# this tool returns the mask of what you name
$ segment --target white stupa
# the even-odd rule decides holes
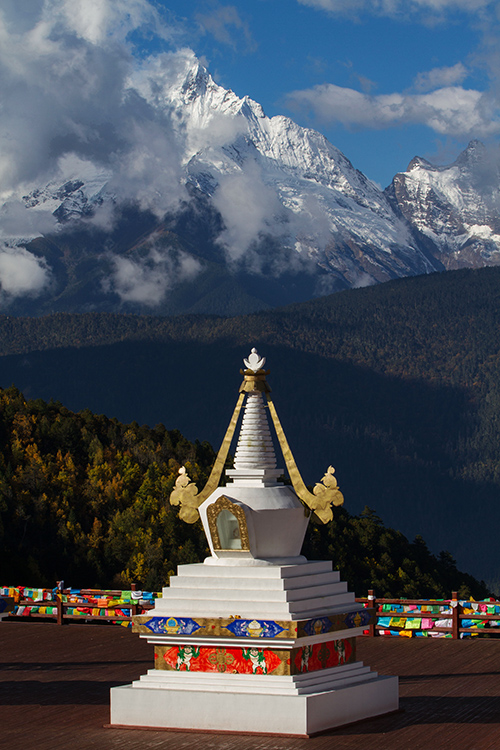
[[[260,732],[304,736],[398,709],[398,678],[381,677],[356,659],[356,639],[370,623],[374,613],[358,604],[330,562],[309,562],[300,553],[311,511],[323,522],[332,518],[331,505],[343,502],[331,467],[311,494],[304,485],[281,427],[263,369],[265,362],[254,349],[248,359],[237,405],[206,488],[200,493],[182,468],[170,501],[180,507],[180,517],[190,523],[201,517],[211,554],[203,563],[181,566],[150,614],[134,617],[134,630],[155,646],[155,667],[132,684],[111,689],[111,725],[239,732]],[[269,411],[293,486],[278,482],[284,471],[278,468],[268,418]],[[218,486],[245,399],[243,418],[235,451],[234,469],[226,471],[227,486]]]

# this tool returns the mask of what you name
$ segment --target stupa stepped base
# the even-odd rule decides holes
[[[242,566],[228,561],[223,565],[198,564],[181,566],[153,610],[134,619],[134,630],[155,647],[155,667],[130,685],[111,689],[111,724],[115,726],[135,726],[213,731],[248,732],[306,736],[341,725],[396,710],[398,706],[398,679],[381,677],[356,659],[356,638],[373,621],[373,612],[358,604],[329,562],[300,562],[283,565]]]
[[[260,692],[232,692],[221,690],[184,689],[140,687],[130,685],[111,689],[111,726],[143,727],[191,730],[195,731],[267,733],[281,735],[293,735],[305,737],[330,729],[398,710],[398,677],[376,677],[347,686],[300,695],[270,693],[268,688],[262,687]]]
[[[177,576],[171,578],[171,586],[163,589],[163,598],[158,600],[152,614],[156,616],[207,617],[221,618],[230,613],[242,618],[274,620],[300,620],[342,612],[362,610],[362,605],[356,604],[354,594],[347,591],[347,584],[341,581],[337,571],[333,571],[331,562],[304,562],[300,564],[246,566],[228,559],[224,565],[216,566],[203,563],[179,566]]]
[[[302,695],[342,688],[377,679],[379,675],[361,662],[356,662],[338,667],[293,675],[273,675],[271,680],[268,675],[250,674],[212,673],[160,672],[156,669],[150,670],[138,680],[132,683],[133,688],[150,688],[154,689],[212,691],[243,693],[262,693],[280,695]]]

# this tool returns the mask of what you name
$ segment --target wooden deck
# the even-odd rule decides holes
[[[401,712],[334,731],[308,740],[277,737],[107,729],[110,686],[128,683],[152,666],[152,649],[136,635],[121,627],[72,624],[62,627],[46,623],[2,622],[0,626],[0,747],[12,750],[71,750],[78,748],[134,750],[154,748],[197,750],[351,750],[368,747],[372,750],[448,750],[500,750],[500,639],[472,639],[464,641],[419,639],[358,639],[358,657],[382,674],[400,675]]]

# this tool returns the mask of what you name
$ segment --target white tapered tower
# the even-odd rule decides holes
[[[248,470],[259,472],[266,470],[269,474],[272,470],[276,470],[276,458],[268,422],[262,399],[262,394],[258,392],[252,392],[248,395],[244,411],[241,428],[235,453],[234,467],[237,472]],[[239,476],[233,471],[232,476]]]
[[[238,401],[207,485],[200,493],[182,468],[170,501],[180,507],[179,516],[191,524],[201,517],[211,553],[202,564],[181,565],[151,612],[134,618],[134,630],[155,647],[155,667],[132,684],[111,689],[111,725],[241,732],[259,732],[304,736],[398,709],[398,678],[380,677],[356,659],[356,639],[373,620],[373,612],[358,604],[330,562],[309,562],[300,552],[311,513],[326,523],[332,516],[332,506],[343,501],[331,466],[311,494],[304,485],[285,436],[266,382],[265,360],[253,349],[247,360]],[[227,486],[218,486],[242,408],[243,417],[236,444],[234,469],[226,471]],[[278,468],[271,433],[271,423],[293,486],[278,481],[283,469]]]

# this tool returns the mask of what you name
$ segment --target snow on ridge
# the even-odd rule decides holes
[[[500,249],[500,237],[498,230],[500,223],[499,211],[500,203],[500,175],[498,154],[489,150],[480,141],[472,141],[451,165],[436,167],[418,156],[410,162],[407,172],[397,174],[393,181],[392,189],[401,210],[408,221],[422,234],[432,239],[439,251],[450,258],[450,264],[481,265]],[[475,255],[471,250],[472,246],[476,248]]]
[[[182,111],[179,116],[188,135],[186,140],[190,146],[184,158],[191,176],[198,186],[213,193],[226,173],[245,172],[247,161],[258,163],[262,182],[274,190],[284,208],[295,214],[300,236],[301,216],[305,225],[303,231],[321,253],[331,240],[325,233],[325,224],[329,226],[328,235],[340,234],[353,237],[356,243],[368,244],[387,256],[399,245],[406,246],[408,255],[419,256],[407,229],[393,212],[382,191],[353,167],[347,158],[322,135],[316,131],[300,126],[282,114],[268,119],[260,105],[248,97],[241,99],[216,84],[204,68],[188,65],[185,83],[178,82],[169,91],[168,103],[175,108],[181,91]],[[222,130],[221,117],[233,119],[236,133],[231,141],[217,144],[212,140],[200,145],[200,131]],[[323,229],[321,238],[311,229],[316,211],[320,216]]]
[[[154,111],[175,148],[180,176],[212,200],[227,229],[225,243],[238,242],[243,213],[254,211],[254,234],[248,229],[245,241],[251,242],[266,232],[296,251],[314,258],[323,267],[339,273],[348,281],[365,272],[373,281],[435,270],[427,246],[424,253],[409,226],[430,238],[440,251],[455,251],[468,238],[478,237],[491,245],[499,238],[484,213],[484,204],[468,181],[471,165],[480,160],[481,146],[471,146],[467,155],[448,167],[436,167],[416,156],[405,171],[395,176],[396,196],[405,219],[395,210],[386,193],[353,167],[349,160],[318,131],[301,127],[283,114],[268,118],[259,104],[247,96],[242,98],[218,85],[189,49],[175,55],[167,53],[135,73],[129,84]],[[24,194],[28,210],[60,214],[67,222],[112,199],[120,200],[120,182],[113,179],[112,171],[69,155],[59,165],[59,175],[46,186]],[[228,206],[232,191],[228,186],[230,180],[237,188],[232,194],[242,193],[241,205]],[[244,191],[248,189],[250,199],[245,201]]]

